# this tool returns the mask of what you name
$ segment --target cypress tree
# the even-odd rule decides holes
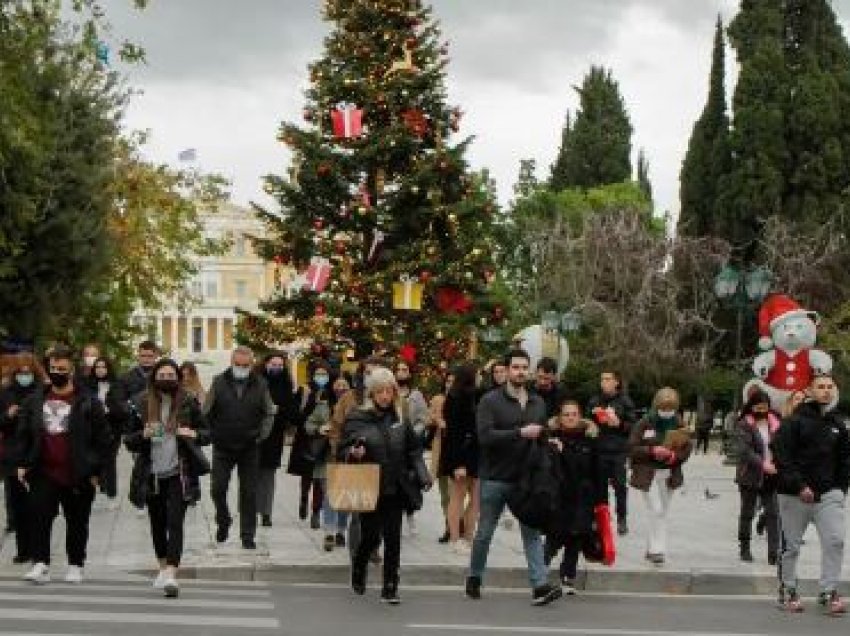
[[[847,197],[850,186],[850,49],[830,4],[825,0],[786,0],[785,5],[785,57],[788,76],[786,118],[786,191],[783,204],[783,213],[789,220],[822,222],[830,217]]]
[[[551,174],[549,182],[549,186],[552,190],[559,191],[563,190],[569,187],[567,180],[567,158],[570,151],[570,141],[573,124],[571,112],[567,111],[566,118],[562,133],[561,145],[558,156],[553,164],[551,168]]]
[[[553,170],[552,189],[563,189],[571,187],[589,188],[628,181],[632,176],[631,151],[631,138],[633,130],[618,84],[613,77],[611,71],[601,67],[593,67],[585,78],[581,88],[576,89],[580,96],[580,107],[571,126],[565,127],[561,152]]]
[[[730,170],[721,178],[717,219],[725,230],[723,235],[731,241],[742,261],[754,257],[755,242],[760,230],[760,219],[782,213],[786,187],[785,160],[787,150],[785,137],[787,72],[784,55],[784,16],[782,4],[773,0],[743,0],[741,10],[728,29],[730,40],[737,53],[741,70],[733,101],[734,122],[730,136],[730,148],[734,159]]]
[[[700,236],[722,232],[724,225],[716,221],[719,180],[729,169],[730,160],[729,147],[729,118],[727,112],[725,84],[725,43],[722,20],[718,18],[715,34],[708,99],[701,116],[694,126],[686,156],[683,163],[680,178],[681,185],[680,192],[681,209],[678,224],[679,232],[685,235]]]
[[[641,149],[638,154],[637,169],[637,182],[641,190],[646,196],[648,201],[653,201],[653,187],[649,176],[650,166],[649,162],[643,149]]]

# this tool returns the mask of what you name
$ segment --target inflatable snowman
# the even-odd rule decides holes
[[[770,396],[772,407],[780,413],[793,392],[807,389],[816,374],[830,373],[832,369],[832,359],[828,354],[815,348],[819,318],[817,313],[804,310],[799,304],[786,295],[775,294],[768,297],[762,305],[758,313],[759,345],[764,351],[756,357],[753,363],[754,378],[744,386],[744,400],[756,389],[761,389]]]

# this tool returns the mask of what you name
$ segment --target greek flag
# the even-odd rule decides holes
[[[181,162],[191,162],[197,160],[197,151],[195,148],[191,148],[182,151],[178,153],[178,160]]]

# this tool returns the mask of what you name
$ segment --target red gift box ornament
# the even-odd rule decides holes
[[[325,290],[329,281],[332,267],[330,263],[327,259],[319,257],[314,257],[306,272],[303,289],[314,292],[321,293]]]
[[[355,138],[363,135],[363,119],[364,111],[351,104],[340,104],[332,113],[332,120],[334,135],[338,138]]]

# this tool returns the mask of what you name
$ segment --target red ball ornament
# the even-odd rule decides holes
[[[315,307],[315,314],[317,317],[321,317],[325,316],[326,312],[326,307],[322,304],[317,304]]]
[[[411,37],[406,39],[405,43],[405,47],[409,49],[412,49],[416,47],[418,43],[418,41],[415,37]]]
[[[500,305],[496,305],[493,309],[493,316],[498,319],[500,319],[505,316],[504,315],[504,308]]]
[[[317,174],[321,177],[325,177],[331,174],[331,168],[330,164],[326,162],[321,162],[317,168]]]
[[[423,270],[419,275],[419,279],[422,284],[426,284],[430,281],[432,276],[431,272],[427,270]]]
[[[315,220],[314,219],[313,225],[316,230],[322,230],[324,226],[324,220],[320,218]]]
[[[344,242],[339,240],[335,241],[334,246],[335,251],[338,255],[342,255],[344,254],[346,250],[346,246]]]

